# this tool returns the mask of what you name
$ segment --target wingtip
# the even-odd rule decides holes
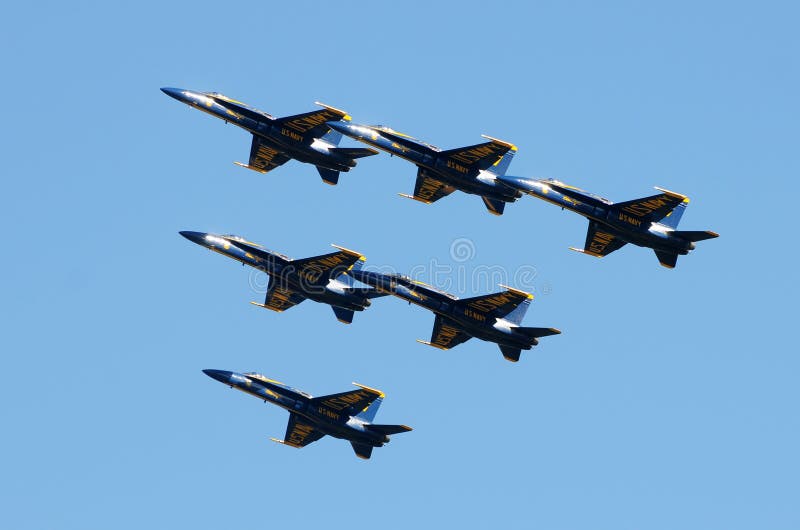
[[[346,253],[350,254],[354,256],[358,256],[360,260],[365,261],[366,259],[364,255],[357,251],[340,246],[332,243],[331,246],[340,250]]]
[[[525,296],[529,299],[532,300],[535,296],[531,293],[502,284],[498,284],[499,286],[500,287],[509,291]]]
[[[482,137],[492,141],[508,147],[511,150],[516,152],[518,150],[517,146],[512,143],[493,137],[492,137],[488,135],[482,134]]]
[[[356,382],[352,382],[353,385],[363,389],[366,390],[379,394],[380,399],[385,397],[385,393],[380,390],[370,387],[361,384]]]
[[[583,249],[581,249],[573,247],[569,247],[569,250],[571,250],[579,253],[598,258],[602,258],[605,256]]]
[[[428,341],[417,339],[416,341],[419,343],[433,347],[444,351],[448,350],[448,348],[432,343]]]
[[[655,189],[676,198],[681,198],[684,202],[688,203],[689,199],[686,195],[669,190],[658,186],[654,186],[654,190]]]

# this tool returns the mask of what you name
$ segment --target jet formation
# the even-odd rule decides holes
[[[270,276],[264,303],[250,302],[254,305],[277,312],[282,312],[308,299],[330,305],[337,319],[342,323],[351,324],[355,311],[362,311],[371,305],[370,299],[384,294],[369,287],[356,287],[350,277],[344,274],[350,269],[361,267],[365,258],[357,252],[333,245],[338,251],[332,253],[301,259],[293,259],[235,235],[219,235],[201,232],[183,231],[179,233],[190,241],[264,272]]]
[[[238,373],[224,370],[206,369],[204,373],[219,382],[285,409],[290,414],[285,436],[283,440],[272,438],[275,442],[300,449],[328,435],[349,441],[356,455],[363,459],[369,459],[374,447],[381,447],[390,441],[390,435],[411,431],[411,427],[404,425],[389,425],[372,423],[385,395],[381,391],[354,383],[360,389],[324,396],[316,397],[256,373]]]
[[[185,89],[165,87],[161,89],[164,93],[181,102],[238,126],[252,134],[251,150],[248,163],[234,162],[238,165],[264,174],[293,159],[315,165],[324,183],[337,185],[340,172],[346,172],[356,166],[356,159],[377,154],[374,149],[337,147],[342,136],[329,128],[329,122],[351,120],[345,111],[317,102],[323,109],[281,118],[277,118],[217,92],[199,92]]]
[[[524,327],[520,325],[533,297],[530,293],[503,286],[507,291],[463,299],[400,274],[387,274],[353,269],[348,274],[361,282],[436,313],[431,341],[417,341],[443,350],[448,350],[474,337],[497,344],[506,360],[518,362],[522,350],[529,350],[538,343],[539,338],[562,333],[557,328]]]
[[[507,202],[513,202],[522,196],[519,192],[497,181],[498,177],[504,175],[517,149],[513,144],[486,136],[489,141],[467,147],[443,150],[433,145],[398,132],[388,127],[354,124],[347,121],[335,121],[328,124],[332,129],[357,140],[414,163],[418,168],[416,183],[413,195],[399,194],[404,197],[430,204],[457,190],[480,196],[489,212],[501,216]]]
[[[429,205],[456,191],[480,196],[489,213],[502,216],[506,205],[528,194],[578,213],[590,221],[584,248],[571,249],[594,257],[604,257],[629,243],[653,249],[662,266],[674,269],[678,256],[688,254],[699,241],[719,237],[714,231],[677,230],[689,202],[687,196],[657,187],[659,194],[618,203],[556,180],[506,176],[517,146],[485,135],[486,142],[447,151],[384,126],[355,124],[345,111],[317,102],[321,109],[279,119],[219,93],[161,88],[168,96],[244,129],[252,135],[249,161],[238,165],[264,174],[293,159],[315,166],[325,184],[338,184],[340,174],[356,166],[357,160],[384,151],[417,165],[417,177],[413,195],[400,195]],[[530,350],[544,337],[562,333],[557,328],[521,326],[533,297],[530,293],[503,285],[504,291],[463,299],[407,276],[361,270],[365,259],[360,253],[334,245],[336,252],[295,260],[238,236],[185,231],[179,233],[193,242],[268,274],[269,282],[264,302],[252,304],[280,313],[308,299],[330,305],[339,322],[352,323],[355,311],[364,311],[375,297],[392,295],[434,312],[435,319],[430,341],[417,341],[446,351],[474,337],[497,344],[504,358],[517,363],[523,350]],[[203,372],[218,381],[288,410],[290,416],[284,440],[273,440],[299,449],[327,435],[350,441],[357,456],[368,460],[374,447],[383,447],[391,435],[412,430],[409,426],[372,423],[385,394],[354,382],[359,389],[317,398],[259,374],[208,369]],[[338,147],[344,135],[370,147]]]
[[[554,179],[535,179],[505,176],[500,176],[499,180],[508,186],[575,212],[590,220],[584,249],[570,248],[575,251],[601,258],[619,249],[628,243],[653,249],[661,265],[668,268],[674,268],[679,255],[685,255],[695,248],[695,242],[718,237],[714,231],[688,231],[676,229],[689,201],[688,197],[662,188],[655,188],[661,193],[643,198],[617,203]]]

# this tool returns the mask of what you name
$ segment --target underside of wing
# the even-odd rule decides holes
[[[326,435],[317,429],[309,422],[291,412],[284,440],[278,440],[273,438],[274,441],[293,447],[298,448],[304,447]]]
[[[270,276],[269,284],[264,304],[259,304],[251,301],[251,303],[260,307],[278,312],[282,312],[304,301],[306,297],[299,293],[290,289],[285,283]]]
[[[468,311],[482,314],[486,316],[487,321],[491,318],[503,318],[508,316],[519,309],[519,321],[528,307],[533,296],[530,293],[506,287],[507,291],[463,299],[460,302],[465,305]],[[516,318],[510,319],[519,323]]]
[[[486,170],[498,163],[503,156],[510,150],[516,150],[516,147],[509,143],[493,139],[491,141],[466,147],[459,148],[443,151],[439,154],[440,160],[446,160],[447,167],[466,176],[476,176],[482,170]]]
[[[237,162],[236,164],[249,169],[262,173],[268,172],[282,165],[291,159],[291,157],[269,145],[259,136],[253,135],[249,160],[247,165]]]
[[[456,323],[449,319],[437,315],[435,321],[433,330],[430,342],[418,340],[418,342],[444,350],[450,349],[472,338],[470,335],[458,327]]]
[[[283,135],[289,139],[293,139],[302,144],[308,144],[312,143],[314,139],[319,138],[331,131],[326,122],[331,121],[337,121],[350,118],[345,111],[324,105],[322,109],[300,114],[276,119],[276,123],[288,132]]]
[[[359,261],[365,258],[357,252],[339,247],[340,250],[327,254],[301,259],[293,260],[289,265],[290,271],[298,275],[303,283],[310,286],[315,285],[326,285],[330,279],[338,277],[350,269]]]
[[[455,188],[429,176],[428,172],[423,168],[419,168],[413,196],[402,194],[400,195],[405,197],[429,204],[434,202],[452,193]]]
[[[602,229],[598,223],[591,221],[590,222],[584,249],[570,248],[575,251],[596,257],[603,257],[617,250],[626,244],[626,241],[611,233]]]
[[[378,390],[359,385],[359,389],[330,395],[316,397],[311,400],[310,406],[314,407],[318,407],[322,406],[347,415],[355,415],[365,410],[375,401],[384,397],[384,394]]]
[[[626,215],[631,216],[644,222],[655,222],[664,218],[674,210],[680,203],[688,203],[688,199],[686,196],[666,190],[661,190],[663,193],[639,199],[618,203],[613,205]]]

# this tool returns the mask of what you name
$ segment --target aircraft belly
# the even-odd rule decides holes
[[[367,300],[334,293],[326,290],[323,292],[315,292],[297,289],[301,292],[310,300],[355,311],[363,311],[369,305]],[[323,290],[325,287],[319,287],[319,290]]]

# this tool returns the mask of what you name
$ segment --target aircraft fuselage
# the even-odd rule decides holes
[[[252,244],[238,241],[235,239],[206,233],[185,231],[180,233],[186,238],[213,251],[257,269],[271,276],[280,283],[278,285],[301,293],[310,300],[355,311],[362,311],[371,305],[371,301],[363,296],[347,292],[347,285],[336,279],[332,279],[325,285],[318,285],[313,278],[302,276],[289,259],[261,248],[256,251],[252,248],[248,249]]]
[[[634,245],[685,255],[696,247],[693,242],[672,235],[674,229],[657,222],[645,222],[620,210],[612,202],[579,189],[562,186],[554,187],[545,179],[514,178],[515,186],[526,193],[577,213],[599,224],[612,235]]]
[[[468,176],[469,168],[448,157],[440,155],[439,151],[422,143],[417,142],[410,138],[400,142],[382,134],[380,129],[368,126],[349,123],[338,122],[331,126],[344,134],[390,154],[397,156],[413,163],[427,172],[429,177],[435,179],[466,193],[484,196],[506,202],[514,202],[521,194],[497,181],[495,175],[487,171],[480,171],[476,177]],[[425,189],[420,194],[423,198]]]
[[[316,139],[309,144],[302,133],[322,123],[318,120],[311,122],[294,122],[290,125],[281,123],[265,113],[219,94],[196,92],[182,89],[164,88],[163,91],[172,97],[192,107],[237,126],[261,138],[271,148],[288,155],[296,160],[333,170],[346,172],[357,165],[355,160],[328,150],[335,146],[321,139]],[[331,119],[337,119],[332,114]]]
[[[243,392],[276,405],[305,419],[317,429],[327,435],[337,438],[363,443],[376,447],[380,447],[389,441],[388,436],[367,429],[363,426],[370,424],[360,419],[322,405],[312,405],[311,400],[312,396],[289,387],[281,383],[256,374],[242,374],[221,370],[204,370],[205,373],[216,380]]]
[[[502,318],[490,317],[479,311],[472,310],[468,306],[458,299],[449,297],[432,289],[403,278],[371,272],[360,271],[353,276],[358,280],[369,285],[433,312],[458,324],[463,331],[472,336],[483,340],[517,348],[528,349],[537,344],[538,340],[514,331],[516,325]]]

